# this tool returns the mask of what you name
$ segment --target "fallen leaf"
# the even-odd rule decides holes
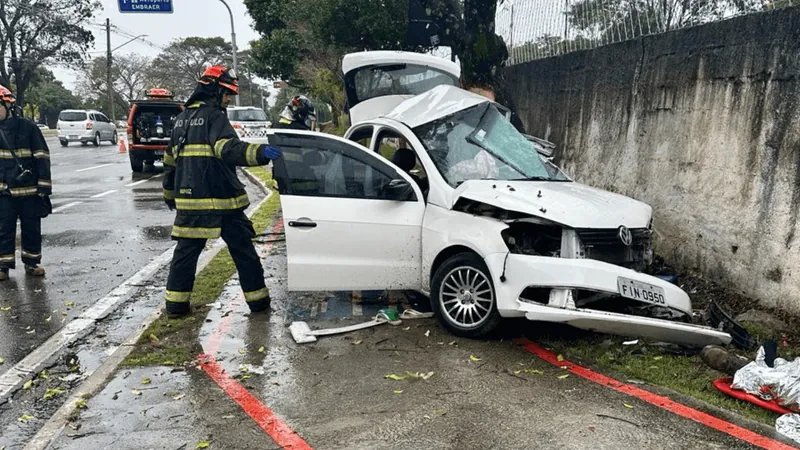
[[[133,389],[131,391],[132,395],[137,396],[141,396],[142,394],[143,393],[139,390]]]
[[[514,371],[515,374],[526,373],[531,373],[540,375],[545,373],[543,371],[534,369],[522,369]]]
[[[80,409],[88,409],[88,405],[86,401],[87,400],[81,399],[75,402],[75,406]]]
[[[252,375],[245,375],[241,377],[241,379],[246,380],[252,378]]]
[[[358,345],[362,343],[364,341],[360,340],[356,340],[358,341],[354,341],[353,344],[354,345]]]
[[[564,374],[558,377],[560,379],[565,379],[569,377],[569,374]]]
[[[563,355],[559,354],[557,357],[557,359],[559,362],[564,361],[564,359]]]
[[[35,418],[35,417],[28,414],[25,414],[18,418],[18,421],[23,423],[27,423],[31,420],[34,420]]]
[[[175,362],[170,360],[166,361],[164,361],[163,365],[175,365]]]
[[[655,361],[659,361],[663,359],[663,356],[657,356],[653,358]]]
[[[146,377],[144,378],[143,378],[141,383],[144,385],[152,384],[151,383],[151,379]]]
[[[404,376],[401,376],[393,373],[385,376],[385,378],[397,381],[403,380],[407,377]]]
[[[434,414],[439,415],[444,415],[445,413],[443,411],[439,410],[435,410],[434,413]]]
[[[176,395],[171,398],[174,400],[180,400],[185,397],[185,394],[181,393],[181,394]]]
[[[35,334],[36,332],[36,330],[34,329],[30,331],[25,332],[28,334]]]
[[[49,380],[49,376],[46,371],[42,371],[38,376],[41,379]]]
[[[403,392],[403,390],[394,390],[393,393],[396,394],[402,394]]]
[[[159,338],[154,334],[151,333],[149,336],[149,338],[151,341],[152,342],[159,342]]]
[[[245,349],[241,348],[237,350],[240,355],[245,355],[246,352]]]
[[[11,309],[10,305],[5,307],[0,307],[0,311],[4,311],[4,312],[12,310]]]
[[[410,326],[408,327],[403,328],[403,331],[407,331],[410,330],[411,327]]]
[[[427,337],[431,336],[430,335],[430,330],[428,330],[424,335]]]
[[[25,390],[29,390],[32,386],[33,384],[33,380],[29,380],[23,385],[23,389]]]
[[[260,348],[259,346],[258,352],[260,353],[264,353],[265,349],[264,345],[263,347],[262,345]]]
[[[0,357],[0,364],[4,364],[5,360],[3,357]]]
[[[52,316],[48,316],[45,320],[45,322],[50,322],[52,318]]]
[[[453,341],[447,344],[449,345],[453,346],[452,345],[456,344],[456,341]]]
[[[42,399],[46,400],[56,396],[64,393],[64,391],[60,389],[48,389],[44,395]]]
[[[196,448],[200,449],[207,448],[210,446],[210,443],[206,441],[200,441],[199,443],[198,441]]]
[[[633,406],[626,403],[624,403],[624,406],[627,408],[633,409],[634,408]]]
[[[68,302],[65,302],[65,306],[69,308],[74,306],[74,302],[70,301],[66,301]]]
[[[423,380],[427,380],[433,376],[434,374],[434,372],[427,372],[429,373],[420,374],[420,376]]]
[[[481,361],[481,359],[476,357],[477,356],[471,355],[470,355],[469,359],[471,360],[469,361],[476,362]]]

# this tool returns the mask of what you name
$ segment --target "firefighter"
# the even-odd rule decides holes
[[[45,276],[45,270],[41,265],[41,219],[51,212],[50,196],[51,192],[50,158],[49,149],[39,128],[31,121],[19,116],[15,97],[8,88],[0,85],[0,281],[8,280],[10,270],[15,268],[16,236],[16,225],[19,218],[21,229],[21,258],[24,265],[26,274],[38,277]]]
[[[282,110],[278,124],[274,128],[284,129],[313,130],[316,124],[316,112],[313,103],[304,96],[300,95],[292,98]]]
[[[241,141],[228,120],[225,111],[232,97],[239,93],[238,79],[234,71],[222,66],[211,66],[203,73],[183,112],[177,117],[164,161],[165,174],[163,182],[164,200],[169,208],[177,211],[171,237],[177,241],[170,269],[165,299],[167,316],[173,318],[190,314],[190,299],[194,283],[197,262],[207,240],[221,237],[227,244],[238,271],[242,289],[250,310],[256,312],[269,310],[270,296],[265,283],[261,262],[252,242],[256,232],[244,212],[250,203],[243,184],[237,179],[236,166],[256,166],[268,164],[282,155],[279,150],[268,145],[252,144]]]

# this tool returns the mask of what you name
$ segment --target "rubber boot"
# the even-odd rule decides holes
[[[25,271],[27,275],[38,277],[41,277],[45,275],[45,270],[42,266],[38,265],[34,266],[26,265],[25,267]]]
[[[737,357],[737,356],[730,353],[725,349],[719,346],[709,345],[704,348],[700,354],[702,360],[710,367],[731,376],[735,376],[737,371],[749,363],[750,362]]]
[[[0,281],[7,281],[9,278],[9,270],[7,269],[0,269]]]

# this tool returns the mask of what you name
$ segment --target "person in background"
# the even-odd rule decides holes
[[[279,121],[274,128],[283,129],[309,130],[314,131],[316,127],[316,111],[313,103],[304,96],[300,95],[292,98],[282,110]]]
[[[188,315],[198,259],[208,239],[222,238],[227,244],[238,271],[246,302],[252,312],[267,311],[270,306],[270,294],[265,284],[262,264],[252,241],[255,236],[253,225],[244,212],[249,205],[248,195],[236,174],[236,167],[265,165],[281,156],[279,149],[267,145],[251,144],[241,141],[224,113],[233,96],[238,95],[239,89],[238,79],[234,71],[222,66],[212,66],[205,70],[198,82],[194,92],[187,102],[185,110],[177,117],[164,160],[165,175],[163,182],[164,199],[169,208],[177,211],[171,237],[178,241],[170,268],[165,299],[167,316],[173,318]]]
[[[45,269],[40,265],[42,257],[41,219],[51,212],[52,208],[49,198],[52,192],[49,150],[41,131],[35,123],[18,115],[15,97],[9,89],[0,84],[0,281],[9,280],[9,270],[16,268],[16,224],[19,219],[21,230],[21,257],[27,275],[40,277],[45,275]]]

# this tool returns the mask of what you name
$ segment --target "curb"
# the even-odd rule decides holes
[[[146,329],[162,315],[162,309],[160,305],[140,324],[137,330],[129,334],[121,345],[80,385],[71,394],[64,403],[26,444],[22,450],[46,450],[63,431],[74,408],[75,403],[86,396],[92,396],[102,389],[110,377],[114,375],[119,365],[133,350],[136,344]],[[201,257],[198,264],[196,273],[200,273],[225,246],[224,242],[220,237]],[[250,218],[274,193],[262,181],[245,169],[243,171],[249,180],[258,186],[267,195],[251,209]]]

